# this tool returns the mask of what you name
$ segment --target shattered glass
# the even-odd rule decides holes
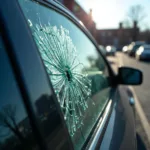
[[[64,115],[64,118],[66,121],[70,135],[73,136],[77,129],[81,127],[83,124],[83,112],[88,108],[87,101],[90,97],[91,93],[91,81],[87,76],[86,72],[82,63],[79,62],[76,50],[76,48],[73,43],[69,35],[69,31],[62,27],[58,28],[55,26],[51,26],[50,23],[46,25],[36,24],[36,25],[32,27],[34,31],[33,33],[36,43],[38,46],[47,71],[51,80],[56,94]],[[30,20],[28,20],[29,25],[33,26]]]
[[[32,1],[19,0],[22,9],[27,20],[35,41],[38,49],[42,58],[47,72],[51,81],[57,97],[59,103],[64,116],[65,121],[73,143],[74,149],[82,149],[82,148],[86,141],[92,134],[96,124],[104,109],[109,99],[110,92],[109,81],[108,83],[109,72],[106,64],[103,58],[98,52],[96,47],[84,32],[69,19],[56,11],[52,9],[39,4]]]

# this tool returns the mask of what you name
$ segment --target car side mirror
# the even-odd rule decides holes
[[[126,67],[120,67],[118,71],[118,74],[117,79],[119,83],[119,84],[130,85],[140,85],[142,83],[143,79],[143,74],[140,70],[132,68]]]

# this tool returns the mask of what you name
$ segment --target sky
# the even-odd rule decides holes
[[[92,8],[93,12],[93,19],[97,25],[97,28],[103,29],[106,28],[118,28],[119,24],[119,22],[123,21],[126,19],[127,13],[129,9],[131,6],[139,4],[143,6],[144,10],[144,12],[146,15],[144,20],[139,24],[142,30],[146,29],[144,28],[149,28],[150,30],[150,0],[77,0],[78,3],[83,7],[85,11],[89,12],[89,9]]]

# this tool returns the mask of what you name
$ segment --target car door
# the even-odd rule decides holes
[[[134,136],[133,112],[129,105],[127,95],[122,87],[117,88],[111,86],[111,79],[113,74],[107,62],[99,52],[97,47],[94,41],[83,27],[64,10],[64,8],[58,6],[53,2],[49,3],[49,2],[38,1],[38,3],[34,1],[19,0],[19,4],[24,14],[27,23],[30,29],[30,33],[36,44],[40,56],[48,76],[54,92],[53,94],[56,99],[57,106],[56,109],[60,110],[64,124],[69,134],[62,132],[58,132],[63,137],[65,133],[67,140],[71,139],[74,149],[124,149],[127,144],[129,149],[135,149]],[[58,142],[59,146],[56,148],[61,150],[61,145],[64,142],[61,137],[62,143],[57,140],[55,144],[51,143],[54,150]],[[40,72],[39,73],[37,64],[35,68],[31,67],[33,70],[37,69],[33,76],[39,76]],[[33,58],[34,58],[32,50],[30,48],[30,52]],[[46,118],[42,114],[41,119],[43,120]],[[50,141],[46,140],[48,145]],[[31,89],[36,88],[31,86]]]
[[[137,149],[136,137],[135,122],[134,114],[134,110],[130,104],[129,101],[132,96],[129,92],[127,87],[121,86],[119,88],[118,86],[116,93],[114,94],[112,98],[114,102],[113,108],[112,111],[108,125],[104,135],[103,138],[100,148],[100,149],[113,150],[128,150]]]

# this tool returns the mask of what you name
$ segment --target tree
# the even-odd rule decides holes
[[[125,18],[123,22],[123,26],[126,28],[132,28],[132,25],[129,19],[127,18]]]
[[[19,138],[18,139],[22,142],[24,141],[24,138],[20,132],[16,121],[16,107],[13,105],[7,104],[9,105],[6,105],[1,109],[0,114],[0,127],[6,128],[8,129],[13,133],[14,133],[15,136]]]
[[[136,22],[137,24],[141,23],[144,19],[146,15],[144,11],[144,7],[140,5],[134,5],[130,7],[127,13],[128,18],[132,23]]]

